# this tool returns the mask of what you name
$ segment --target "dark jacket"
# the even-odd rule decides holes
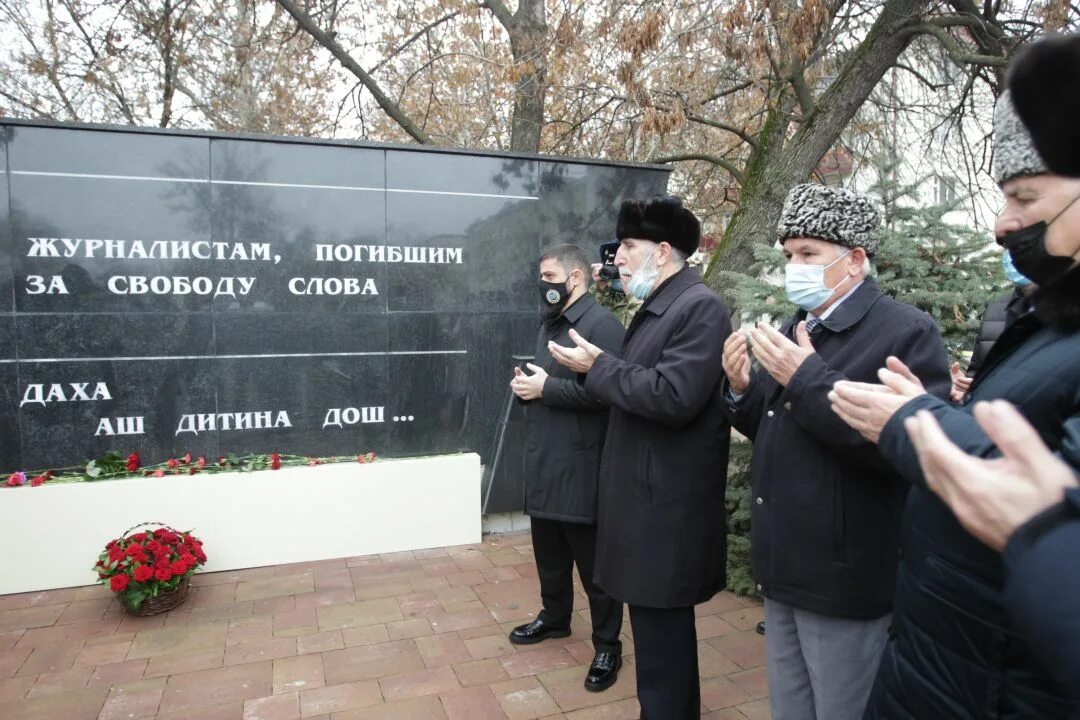
[[[730,428],[724,416],[721,384],[723,343],[731,331],[729,313],[720,298],[703,284],[696,269],[684,268],[659,286],[637,312],[627,332],[621,360],[607,353],[601,354],[587,376],[586,389],[612,406],[600,478],[600,501],[595,580],[612,597],[631,604],[657,608],[687,607],[708,600],[725,585],[726,557],[725,491]]]
[[[1007,576],[1003,602],[1017,633],[1036,657],[1069,695],[1074,717],[1080,716],[1080,583],[1080,488],[1068,491],[1065,500],[1024,524],[1010,539],[1004,554]]]
[[[583,375],[576,374],[552,359],[547,343],[553,341],[564,346],[574,346],[568,334],[571,327],[588,341],[615,355],[619,354],[624,331],[618,320],[586,293],[555,319],[542,323],[537,342],[534,364],[544,369],[549,375],[544,385],[541,398],[526,403],[526,440],[524,456],[525,512],[533,517],[570,522],[592,524],[596,522],[598,477],[604,438],[607,430],[608,405],[585,392]]]
[[[1063,691],[1033,654],[1003,604],[1004,569],[1002,556],[965,532],[943,501],[926,489],[915,451],[903,427],[904,420],[923,408],[936,416],[947,436],[965,452],[981,457],[994,457],[997,449],[971,416],[972,405],[980,400],[1005,399],[1016,405],[1047,445],[1075,468],[1080,465],[1080,275],[1075,269],[1051,287],[1039,289],[1030,299],[1035,308],[1008,326],[989,353],[973,384],[968,403],[959,407],[924,395],[903,406],[886,425],[880,437],[880,453],[913,484],[905,511],[902,558],[898,575],[894,636],[887,645],[866,717],[894,720],[931,718],[1064,718],[1070,715]],[[1062,568],[1077,566],[1076,550],[1061,559]],[[1056,588],[1044,587],[1048,598]]]
[[[753,572],[760,592],[770,599],[822,615],[864,619],[880,617],[891,612],[900,535],[900,522],[907,486],[879,455],[876,446],[851,429],[832,410],[827,395],[838,380],[878,383],[877,372],[892,354],[902,359],[931,391],[944,396],[950,387],[947,354],[936,326],[928,314],[883,295],[875,281],[869,278],[810,333],[816,353],[806,359],[784,389],[764,369],[756,369],[746,395],[728,409],[734,426],[754,442],[751,547]],[[792,339],[794,326],[807,315],[802,311],[780,329]]]
[[[978,372],[987,354],[1006,326],[1022,313],[1026,305],[1026,297],[1021,288],[1015,287],[1012,292],[990,303],[984,312],[980,325],[979,334],[973,349],[971,358],[966,371],[966,375],[973,378]]]

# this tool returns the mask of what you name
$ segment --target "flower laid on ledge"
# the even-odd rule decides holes
[[[13,472],[1,486],[9,488],[26,486],[37,487],[46,483],[53,484],[139,477],[152,477],[161,478],[170,475],[193,475],[203,473],[238,472],[249,472],[261,470],[278,470],[283,467],[300,466],[309,466],[356,461],[361,464],[367,464],[375,461],[377,455],[373,452],[355,456],[341,456],[319,457],[281,454],[277,453],[237,456],[231,453],[217,458],[216,462],[210,463],[202,456],[195,458],[190,453],[152,465],[143,465],[137,451],[125,457],[115,452],[110,452],[83,465],[37,472]]]
[[[179,532],[167,527],[160,527],[152,531],[139,532],[129,536],[130,530],[122,536],[107,543],[94,568],[101,584],[107,584],[128,610],[136,611],[147,600],[174,591],[205,563],[207,558],[202,548],[204,544],[189,532]]]

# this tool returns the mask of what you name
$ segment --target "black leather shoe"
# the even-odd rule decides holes
[[[765,635],[766,630],[764,621],[760,621],[756,626],[756,632],[761,635]]]
[[[571,631],[567,628],[557,628],[546,624],[538,618],[531,622],[514,628],[509,635],[510,643],[522,645],[538,643],[548,638],[563,638],[571,636]]]
[[[597,652],[587,674],[584,685],[587,690],[594,692],[599,692],[607,689],[617,681],[618,673],[622,663],[620,654],[613,652]]]

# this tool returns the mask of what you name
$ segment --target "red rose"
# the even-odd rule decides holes
[[[165,476],[165,472],[161,469],[158,469],[153,472],[153,476],[158,478],[163,477]]]
[[[118,593],[124,591],[127,587],[129,583],[129,577],[125,574],[120,574],[112,577],[110,581],[110,586],[111,590]]]
[[[193,475],[199,472],[199,467],[192,465],[189,469],[189,475]]]
[[[141,466],[140,458],[137,452],[134,452],[128,456],[126,463],[126,469],[130,472],[136,472]]]
[[[207,462],[205,458],[205,457],[200,456],[198,459],[197,463],[200,469],[206,468]]]
[[[187,564],[181,560],[177,560],[171,563],[170,569],[174,575],[182,575],[186,573],[188,569]]]
[[[175,459],[169,459],[167,462],[167,466],[169,469],[173,469],[178,467],[179,466],[179,462]]]
[[[155,570],[154,574],[157,580],[164,582],[168,581],[172,578],[173,574],[169,567],[163,567]]]
[[[281,466],[281,462],[280,457],[278,453],[272,453],[270,457],[271,462],[270,466],[272,470],[278,470]]]
[[[134,569],[134,580],[143,584],[154,577],[154,570],[148,565],[140,565]]]
[[[188,465],[192,463],[192,457],[190,453],[186,453],[181,459],[181,464]]]
[[[40,475],[33,478],[29,484],[33,487],[37,487],[42,485],[46,480],[45,475]]]

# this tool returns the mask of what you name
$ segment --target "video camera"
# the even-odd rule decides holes
[[[619,240],[600,244],[600,257],[602,266],[599,271],[599,277],[604,280],[610,283],[620,279],[619,269],[614,264],[615,257],[620,245]]]

